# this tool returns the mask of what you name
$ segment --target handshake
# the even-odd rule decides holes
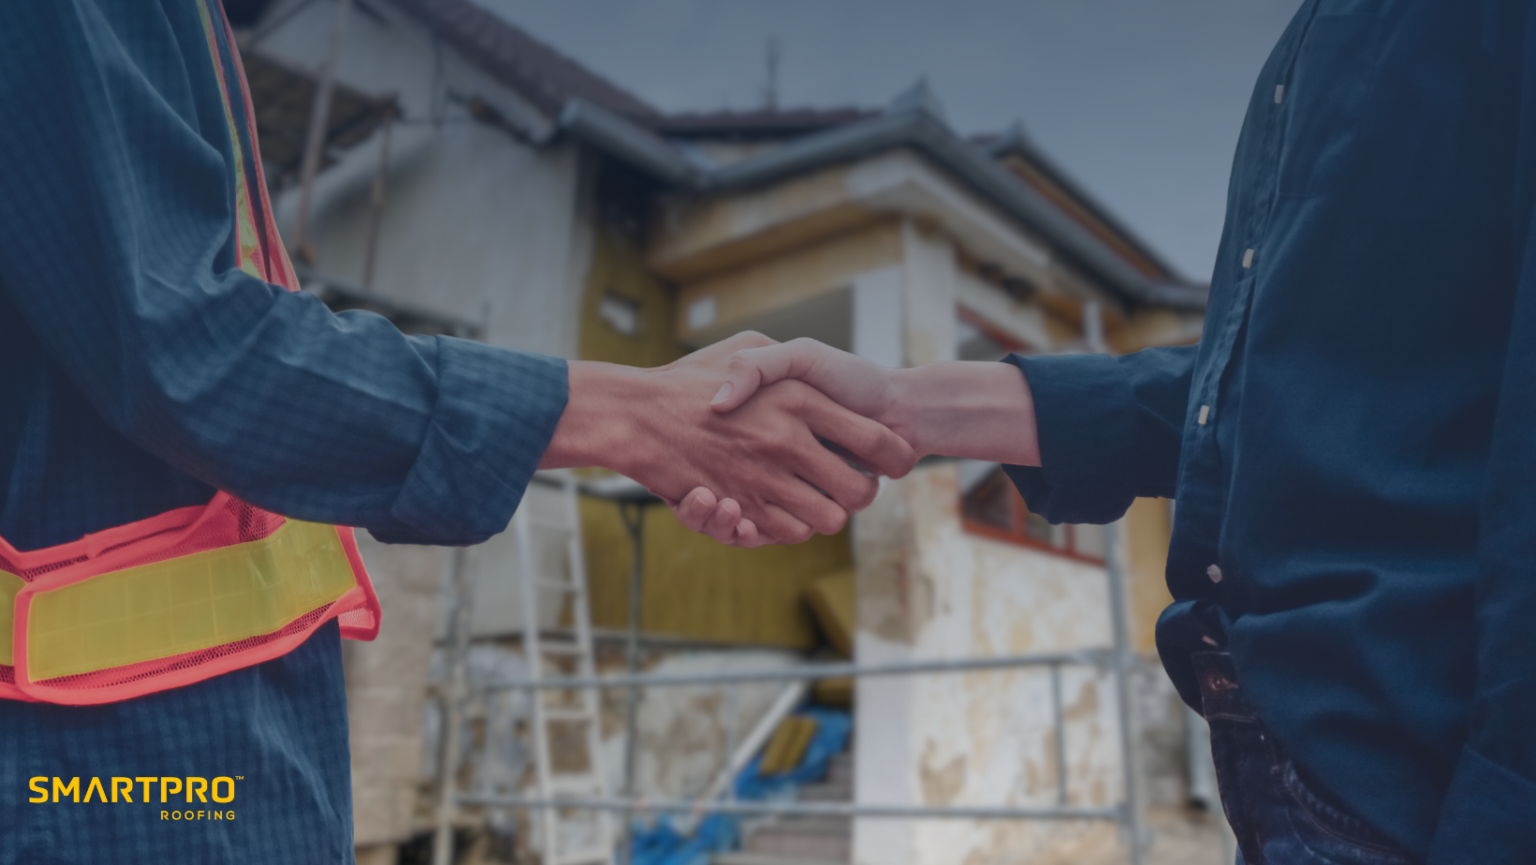
[[[806,338],[780,343],[750,331],[704,348],[664,367],[641,369],[587,361],[571,361],[568,403],[539,467],[603,466],[630,476],[666,501],[685,525],[727,544],[744,547],[801,542],[814,535],[840,532],[850,514],[868,506],[878,493],[878,476],[903,477],[923,455],[937,454],[1039,466],[1032,401],[1023,375],[1010,364],[946,361],[897,371]]]

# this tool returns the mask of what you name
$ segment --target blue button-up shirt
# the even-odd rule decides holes
[[[404,337],[384,319],[365,313],[332,314],[315,297],[270,285],[235,267],[236,140],[253,152],[230,45],[222,26],[205,29],[198,0],[48,1],[9,5],[0,28],[0,537],[26,551],[210,499],[217,488],[295,518],[363,527],[388,541],[452,544],[476,543],[505,527],[564,409],[565,361],[447,338]],[[184,688],[108,706],[78,708],[0,701],[0,863],[350,862],[352,853],[346,714],[336,627],[329,624],[289,656]],[[162,821],[160,811],[189,807],[183,795],[130,804],[31,804],[30,778],[90,777],[238,777],[234,821]],[[211,33],[235,102],[230,116],[209,42]]]
[[[1032,509],[1054,521],[1105,522],[1120,516],[1134,496],[1177,496],[1167,578],[1176,601],[1158,623],[1159,654],[1185,699],[1199,706],[1189,655],[1211,641],[1228,646],[1246,692],[1302,770],[1374,826],[1432,863],[1536,862],[1536,222],[1536,5],[1511,0],[1307,0],[1259,74],[1238,146],[1204,332],[1198,346],[1150,350],[1123,357],[1017,358],[1036,398],[1043,468],[1010,470]]]

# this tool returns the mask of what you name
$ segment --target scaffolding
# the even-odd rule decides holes
[[[611,797],[599,791],[560,795],[541,780],[534,796],[488,794],[456,790],[454,754],[460,746],[455,728],[471,695],[464,673],[469,644],[469,610],[473,604],[472,587],[464,573],[461,558],[455,557],[448,651],[449,685],[445,692],[443,757],[438,764],[434,865],[449,865],[452,829],[463,808],[522,809],[547,816],[569,811],[624,815],[626,827],[635,814],[725,814],[768,817],[821,816],[885,819],[921,819],[1099,821],[1116,824],[1125,843],[1130,865],[1142,865],[1149,839],[1143,820],[1132,677],[1137,663],[1129,641],[1128,612],[1114,526],[1108,526],[1107,570],[1113,643],[1107,647],[1060,653],[913,661],[881,664],[825,663],[718,673],[675,674],[638,672],[639,618],[631,615],[625,675],[595,675],[588,660],[578,675],[545,677],[536,658],[529,657],[530,674],[524,680],[483,685],[481,697],[505,691],[526,691],[534,707],[541,705],[539,694],[554,692],[576,695],[582,705],[595,706],[601,690],[626,691],[626,747],[623,795]],[[728,763],[703,795],[692,799],[660,800],[639,798],[634,789],[635,707],[643,689],[711,685],[727,688],[728,724],[734,738],[737,687],[747,683],[784,682],[792,686],[765,719],[769,726],[795,706],[809,683],[825,679],[931,675],[1024,669],[1043,669],[1049,676],[1056,781],[1055,804],[1035,807],[1001,806],[906,806],[826,802],[746,802],[729,797],[729,780],[766,736],[765,729],[754,730],[734,751],[728,743]],[[1123,781],[1121,801],[1099,806],[1070,805],[1061,671],[1068,668],[1088,668],[1113,677],[1117,698],[1116,716]],[[637,493],[625,485],[583,484],[580,492],[620,504],[637,550],[630,584],[635,592],[641,586]],[[628,862],[629,837],[626,831],[614,836],[620,847],[617,861]],[[550,756],[535,747],[535,778],[548,772],[536,764]],[[568,478],[540,476],[537,482],[570,485]],[[541,579],[525,564],[519,578],[525,581]],[[586,620],[585,609],[572,611],[577,622]],[[586,595],[578,592],[572,600],[585,605]],[[554,821],[543,819],[547,836]],[[600,752],[589,745],[594,760]]]

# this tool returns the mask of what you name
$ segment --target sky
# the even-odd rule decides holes
[[[779,43],[778,102],[781,107],[880,107],[923,78],[937,93],[951,125],[963,134],[999,131],[1019,121],[1038,146],[1186,278],[1208,282],[1220,233],[1232,154],[1258,70],[1302,0],[533,0],[475,0],[663,111],[746,110],[764,105],[769,40]]]

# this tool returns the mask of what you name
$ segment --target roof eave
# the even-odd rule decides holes
[[[986,153],[960,138],[938,117],[922,109],[899,111],[803,137],[759,156],[707,171],[690,162],[666,141],[624,117],[581,101],[572,101],[561,113],[559,129],[623,160],[669,184],[707,193],[759,186],[826,165],[850,161],[898,147],[912,147],[926,154],[1007,214],[1032,227],[1074,263],[1099,279],[1127,306],[1148,305],[1181,309],[1204,309],[1207,291],[1197,286],[1149,279]]]
[[[1095,196],[1087,190],[1036,145],[1024,131],[1022,125],[1016,124],[997,140],[984,148],[993,158],[1000,160],[1007,155],[1018,155],[1040,169],[1053,182],[1074,198],[1110,230],[1115,233],[1164,274],[1175,275],[1178,271],[1123,222]],[[1189,288],[1190,284],[1177,281],[1174,282]]]
[[[700,184],[700,169],[660,137],[625,117],[581,100],[572,100],[561,109],[556,132],[585,142],[669,184],[697,188]]]
[[[912,110],[890,114],[807,137],[770,152],[708,173],[703,188],[712,191],[761,185],[823,165],[852,160],[895,147],[911,146],[925,153],[1008,214],[1035,228],[1075,262],[1100,278],[1126,303],[1203,310],[1208,292],[1197,286],[1153,280],[1138,272],[1105,245],[993,159],[952,132],[943,121],[928,111]]]

